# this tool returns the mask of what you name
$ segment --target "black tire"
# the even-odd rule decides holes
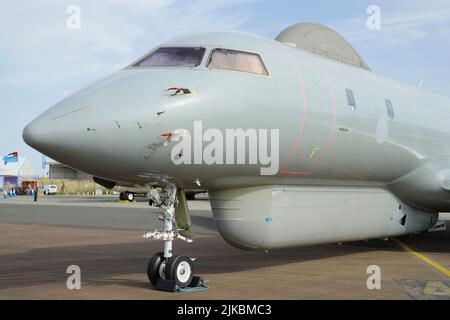
[[[165,270],[166,279],[175,280],[178,286],[182,288],[189,286],[192,281],[194,274],[193,264],[190,258],[182,255],[176,255],[171,257],[167,263]]]
[[[121,200],[125,200],[124,194],[122,191],[119,195],[119,199]]]
[[[125,199],[129,201],[130,202],[134,201],[135,195],[135,194],[130,192],[126,192],[125,195]]]
[[[150,282],[153,286],[155,286],[157,281],[162,278],[161,277],[160,272],[161,263],[164,262],[164,254],[163,252],[159,252],[152,256],[152,257],[149,261],[147,268],[147,275]]]

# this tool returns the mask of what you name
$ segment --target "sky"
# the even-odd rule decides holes
[[[273,38],[287,26],[300,22],[312,22],[324,24],[334,29],[346,38],[357,50],[374,72],[415,86],[423,79],[423,88],[450,97],[450,2],[446,0],[318,0],[312,1],[290,0],[126,0],[18,0],[0,2],[0,117],[1,121],[0,148],[0,157],[15,151],[29,159],[36,175],[44,175],[46,171],[41,168],[41,155],[22,142],[22,130],[25,125],[41,113],[70,94],[124,67],[164,41],[186,32],[209,31],[241,31]],[[367,8],[373,5],[380,7],[381,19],[380,30],[370,30],[366,24],[368,17]],[[74,15],[68,10],[73,4],[80,9],[80,29],[69,29],[66,22]]]

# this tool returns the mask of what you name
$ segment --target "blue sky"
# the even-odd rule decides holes
[[[16,151],[30,160],[36,174],[45,174],[41,167],[41,155],[24,144],[21,137],[22,128],[40,113],[71,93],[123,67],[163,41],[184,32],[215,30],[235,30],[249,32],[273,38],[285,27],[298,22],[313,22],[325,24],[335,29],[353,44],[374,72],[414,85],[424,78],[424,88],[450,97],[450,2],[446,0],[379,0],[304,1],[272,0],[208,0],[204,1],[174,0],[110,0],[106,1],[70,0],[20,0],[0,2],[0,116],[1,121],[0,156]],[[381,30],[371,32],[366,26],[367,15],[366,10],[369,5],[378,5],[381,10]],[[77,5],[81,10],[81,30],[70,30],[65,26],[68,15],[66,11],[69,5]]]

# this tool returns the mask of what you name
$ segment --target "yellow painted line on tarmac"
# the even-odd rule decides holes
[[[407,245],[401,241],[395,238],[391,238],[407,252],[415,256],[429,265],[435,268],[443,273],[448,277],[450,277],[450,271],[443,266],[435,262],[421,253],[417,252]]]

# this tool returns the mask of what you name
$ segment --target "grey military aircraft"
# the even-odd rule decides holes
[[[173,239],[192,241],[191,223],[184,190],[208,190],[214,219],[223,238],[232,245],[244,249],[272,249],[397,236],[426,231],[437,223],[439,212],[450,211],[450,99],[375,74],[349,43],[333,30],[317,24],[297,24],[286,29],[274,40],[247,34],[231,32],[209,32],[184,35],[166,42],[120,71],[68,97],[32,121],[22,132],[27,144],[54,159],[95,176],[98,182],[111,186],[118,184],[147,188],[150,203],[161,208],[162,229],[148,232],[145,237],[164,241],[164,250],[151,257],[147,272],[153,285],[160,279],[175,280],[180,287],[189,285],[193,276],[193,264],[190,258],[172,252]]]

